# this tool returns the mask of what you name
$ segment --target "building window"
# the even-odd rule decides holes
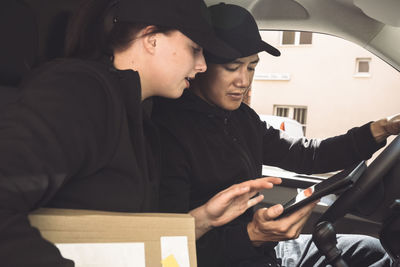
[[[312,44],[312,32],[301,32],[287,31],[283,31],[281,35],[281,44],[284,45],[307,45]]]
[[[356,66],[355,75],[353,76],[360,77],[369,77],[370,75],[370,63],[371,59],[369,58],[356,58]]]
[[[307,110],[307,107],[301,106],[278,105],[277,105],[274,105],[274,115],[283,117],[287,117],[295,120],[302,124],[304,135],[306,131]]]
[[[312,44],[312,32],[300,32],[300,38],[299,43],[300,45],[305,44]]]
[[[297,32],[289,31],[283,31],[282,34],[282,45],[294,45],[295,43],[295,33]]]
[[[275,106],[275,115],[283,117],[288,117],[289,109],[288,107],[281,107],[277,106],[276,108]]]

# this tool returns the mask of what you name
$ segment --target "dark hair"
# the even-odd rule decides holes
[[[114,21],[117,2],[116,0],[85,0],[74,14],[69,23],[66,36],[65,51],[66,57],[76,57],[86,59],[99,59],[105,55],[112,56],[114,51],[126,49],[135,38],[139,31],[150,25],[141,23],[118,21]],[[173,29],[156,25],[155,30],[151,33],[167,33]]]

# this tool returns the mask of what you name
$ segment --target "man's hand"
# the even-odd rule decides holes
[[[231,221],[245,212],[249,208],[257,204],[263,200],[263,195],[254,196],[263,189],[271,189],[273,186],[282,182],[281,178],[269,177],[247,181],[239,184],[236,184],[220,192],[212,198],[205,204],[189,212],[196,219],[196,238],[198,238],[211,229],[211,228],[221,226]]]
[[[313,209],[318,201],[316,201],[305,206],[297,211],[286,217],[284,217],[278,220],[273,220],[276,218],[283,212],[283,205],[278,204],[268,208],[259,209],[254,215],[253,220],[248,224],[247,228],[250,239],[254,246],[259,246],[266,242],[275,241],[281,241],[293,239],[296,239],[300,234]]]
[[[400,132],[400,114],[397,114],[392,116],[373,122],[370,126],[372,135],[373,135],[375,139],[378,143],[383,141],[388,137],[391,135],[398,135]]]

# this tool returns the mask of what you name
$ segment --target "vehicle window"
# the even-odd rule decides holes
[[[274,31],[261,31],[262,38],[267,42],[279,48],[282,54],[280,57],[273,57],[265,53],[260,53],[260,61],[256,69],[251,91],[250,105],[259,114],[277,115],[292,118],[307,126],[306,137],[315,138],[322,138],[341,134],[351,128],[398,112],[398,101],[388,101],[392,99],[400,99],[400,73],[385,62],[360,46],[345,40],[324,34],[312,33],[312,44],[305,46],[287,46],[280,44],[282,32]]]

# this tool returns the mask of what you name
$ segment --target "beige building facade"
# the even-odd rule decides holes
[[[257,113],[262,114],[282,115],[292,117],[304,124],[306,136],[312,138],[323,138],[344,133],[351,127],[361,125],[369,121],[388,116],[400,112],[400,73],[365,49],[345,40],[330,36],[319,34],[305,35],[303,36],[299,33],[285,33],[276,31],[274,32],[261,32],[262,38],[279,49],[283,55],[275,58],[266,53],[259,53],[260,61],[256,70],[251,92],[250,105]]]

